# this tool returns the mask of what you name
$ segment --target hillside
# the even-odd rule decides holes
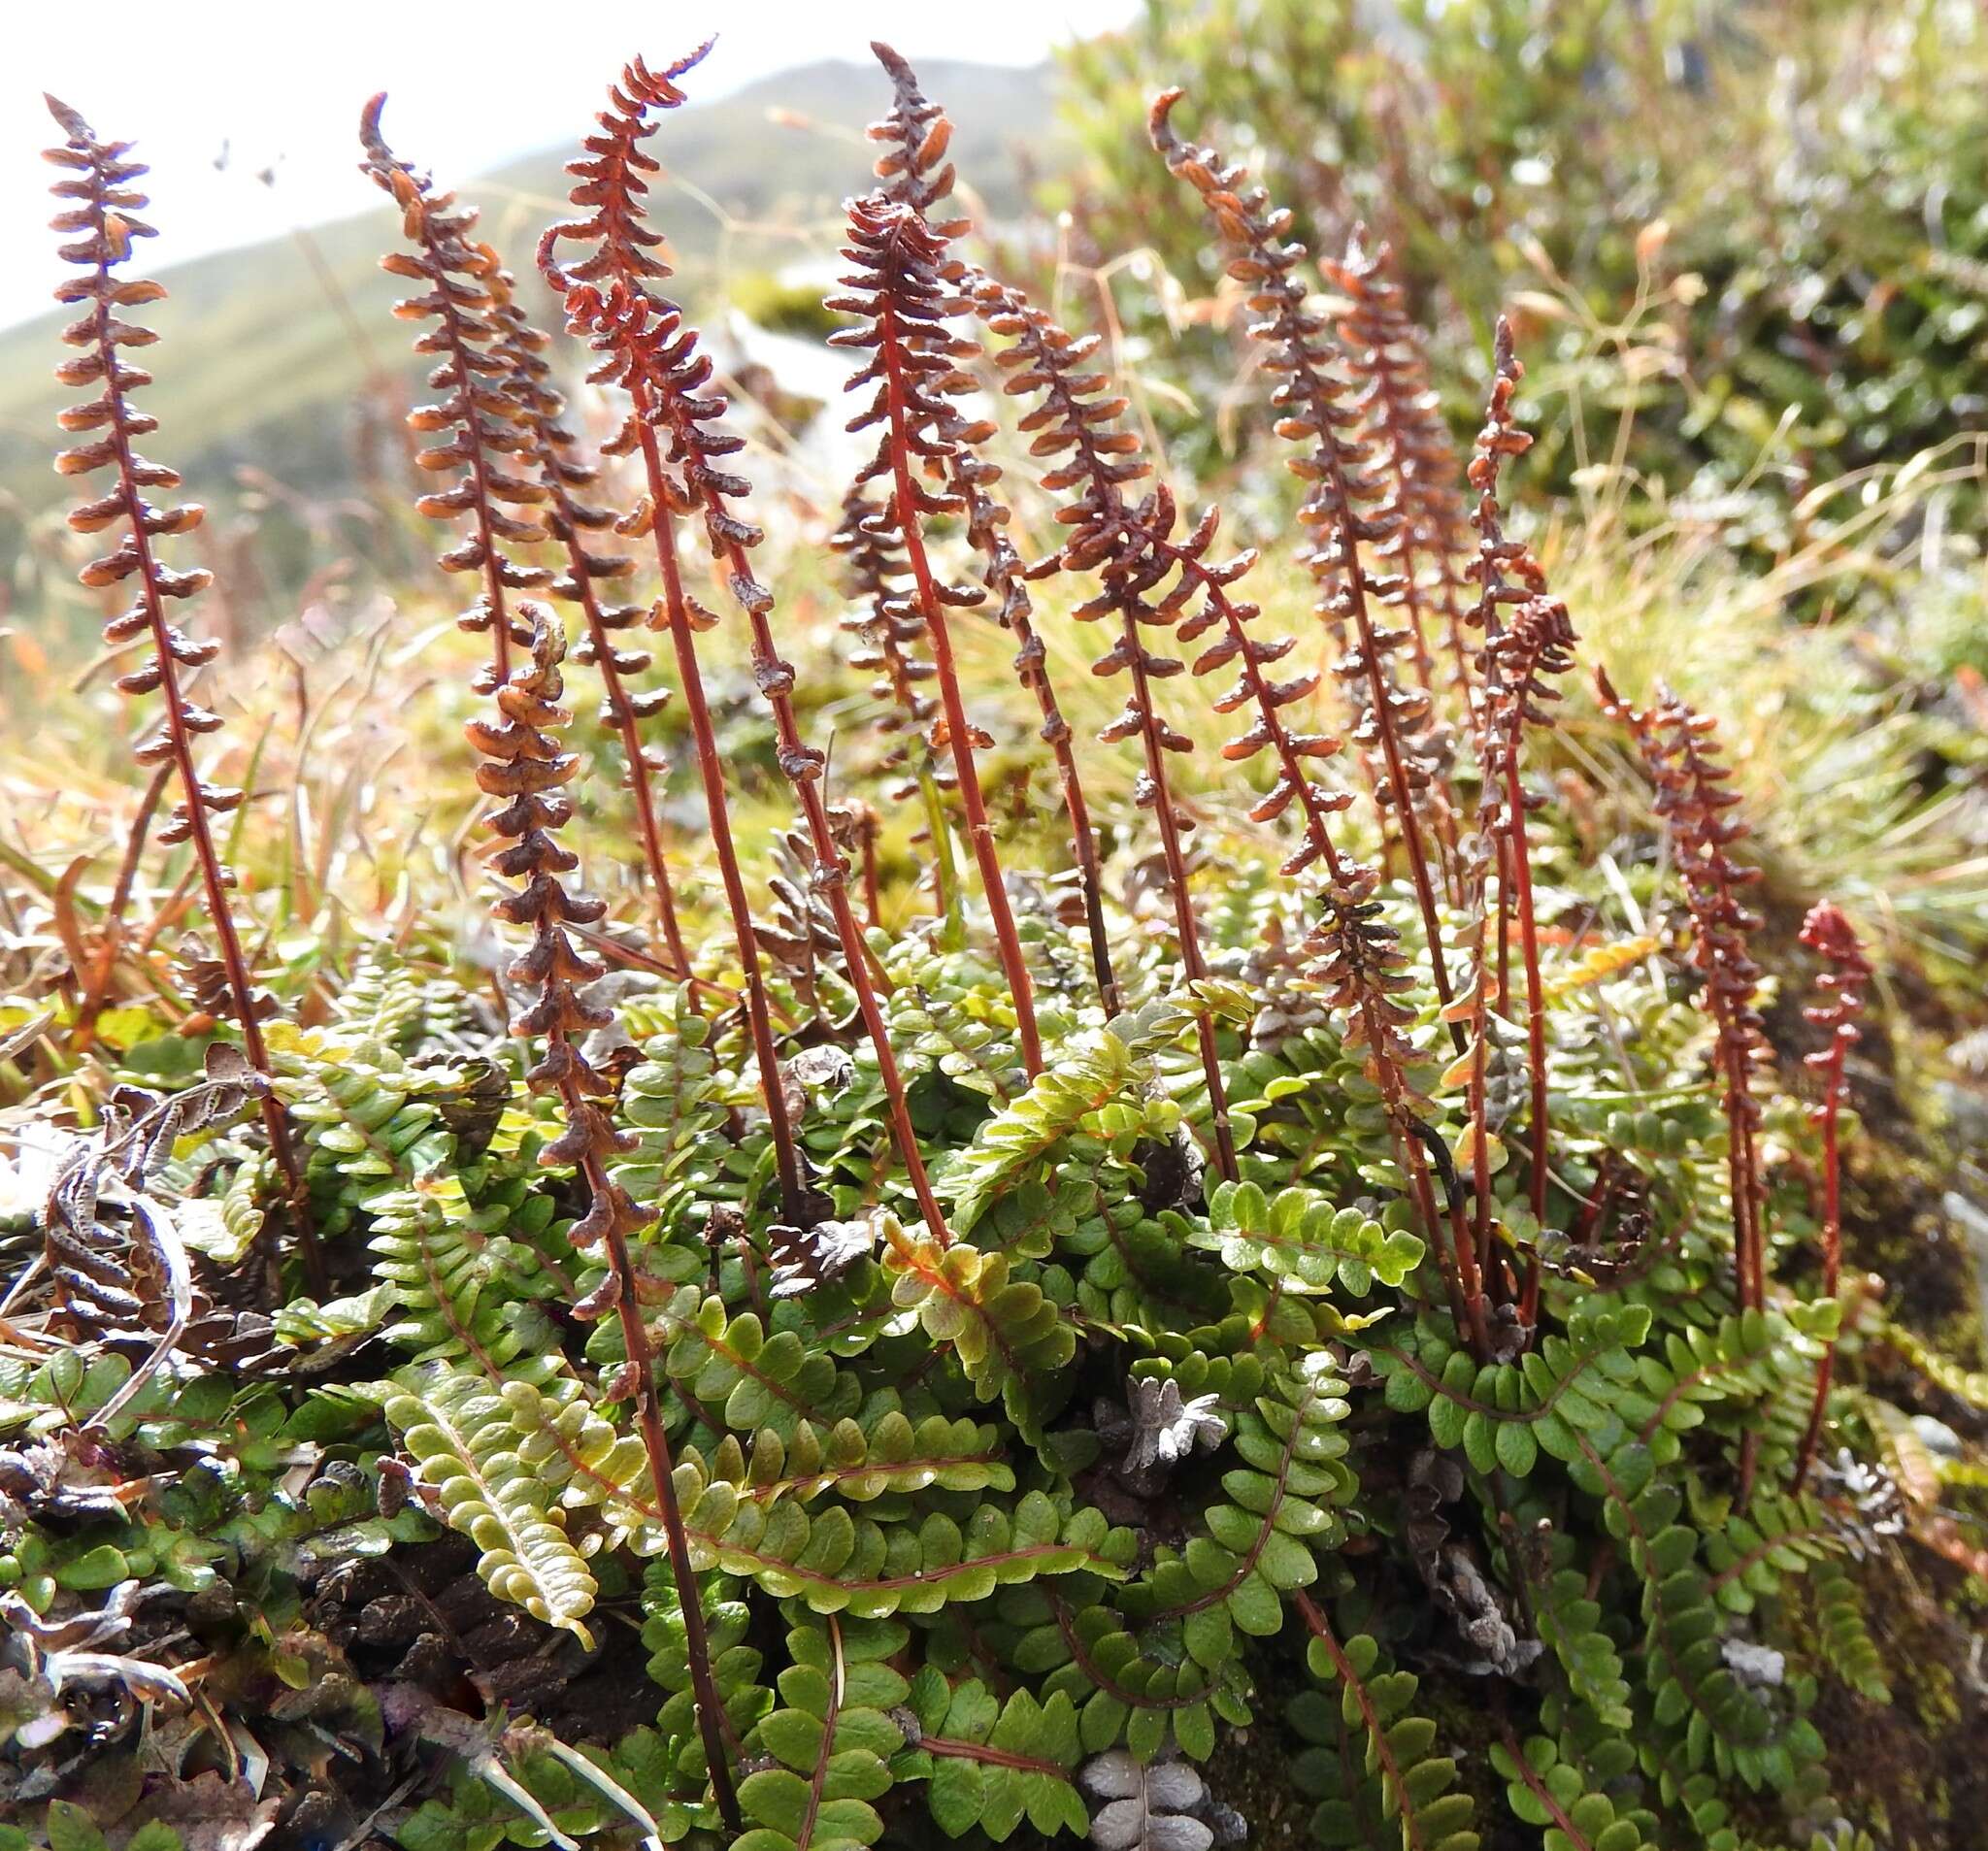
[[[212,498],[246,464],[315,499],[334,498],[355,482],[364,381],[370,370],[412,380],[415,367],[388,308],[398,288],[376,265],[391,234],[390,213],[354,171],[353,216],[288,238],[220,252],[161,273],[172,296],[152,316],[165,344],[149,406],[163,425],[159,448]],[[678,244],[685,297],[708,297],[718,281],[829,251],[840,201],[868,172],[860,129],[883,108],[886,86],[874,66],[830,60],[778,75],[718,101],[692,104],[662,122],[651,145],[667,167],[660,215]],[[60,501],[60,485],[48,464],[62,389],[52,380],[58,313],[0,333],[0,574],[12,578],[29,523]],[[1038,149],[1051,131],[1048,66],[1023,69],[934,61],[924,77],[956,118],[955,151],[963,170],[981,179],[988,211],[1002,215],[1018,206],[1023,191],[1013,149],[1023,142]],[[484,210],[484,229],[517,265],[564,197],[564,143],[479,180],[440,174]]]

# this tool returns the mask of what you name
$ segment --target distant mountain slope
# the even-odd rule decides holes
[[[182,470],[195,492],[218,493],[234,468],[248,463],[313,494],[336,493],[355,479],[354,439],[368,360],[403,380],[416,377],[406,330],[388,310],[399,289],[376,265],[394,229],[389,208],[354,174],[354,217],[313,229],[310,241],[352,315],[348,322],[302,243],[288,238],[219,253],[162,272],[172,297],[147,314],[162,337],[146,407],[162,420],[156,452]],[[777,269],[796,259],[831,251],[840,200],[865,183],[871,153],[859,131],[886,106],[888,86],[876,67],[832,60],[796,69],[665,117],[650,145],[667,168],[655,208],[681,259],[683,294],[694,303],[721,274]],[[1038,159],[1052,131],[1048,66],[1024,69],[934,60],[920,74],[955,119],[954,156],[997,216],[1014,212],[1022,200],[1015,148],[1026,144]],[[0,333],[0,571],[20,531],[5,511],[34,513],[59,501],[62,488],[48,465],[63,392],[52,380],[59,314]],[[450,173],[446,148],[405,150],[483,210],[485,230],[515,267],[526,268],[540,228],[561,208],[567,146],[524,159],[480,181]]]

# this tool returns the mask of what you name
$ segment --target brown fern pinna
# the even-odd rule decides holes
[[[206,780],[198,761],[198,742],[222,728],[221,717],[187,695],[184,682],[218,654],[218,643],[195,640],[169,618],[166,605],[191,599],[213,580],[205,569],[174,570],[159,557],[158,541],[197,529],[205,512],[198,504],[155,507],[147,491],[178,488],[179,473],[141,455],[134,442],[157,429],[157,419],[132,406],[129,395],[152,377],[123,357],[124,351],[151,345],[157,336],[119,313],[163,299],[167,291],[155,281],[116,274],[136,240],[155,233],[140,215],[149,201],[132,183],[149,170],[128,157],[130,143],[102,140],[77,112],[51,97],[46,100],[66,139],[45,156],[64,174],[50,188],[62,207],[51,227],[66,238],[58,255],[77,270],[56,287],[56,300],[84,311],[61,332],[64,343],[79,353],[56,370],[60,383],[96,392],[59,413],[60,428],[84,440],[57,456],[56,472],[73,479],[114,470],[110,490],[73,509],[67,522],[78,533],[95,534],[122,525],[123,536],[113,548],[82,569],[82,582],[94,590],[135,581],[133,601],[104,625],[104,642],[119,652],[143,641],[150,656],[119,677],[116,687],[126,695],[161,694],[164,721],[133,752],[142,766],[173,766],[182,793],[158,841],[192,845],[224,976],[206,1001],[235,1018],[249,1063],[266,1077],[271,1070],[260,1023],[268,1006],[255,990],[228,896],[235,877],[219,857],[211,818],[239,809],[245,792]],[[265,1087],[259,1101],[271,1146],[293,1201],[302,1200],[302,1175],[282,1103]],[[323,1284],[315,1230],[300,1220],[301,1249],[315,1285]]]
[[[517,613],[529,623],[530,655],[493,694],[498,718],[469,721],[465,734],[481,758],[476,773],[479,789],[497,803],[487,826],[506,845],[492,858],[495,873],[514,884],[492,906],[499,921],[530,931],[530,943],[508,967],[509,979],[531,999],[512,1022],[512,1033],[539,1049],[525,1079],[532,1092],[557,1100],[565,1127],[539,1154],[543,1165],[576,1170],[584,1183],[585,1209],[568,1233],[579,1248],[604,1247],[609,1265],[602,1284],[576,1311],[588,1319],[617,1308],[628,1364],[626,1391],[634,1401],[683,1620],[699,1725],[713,1789],[728,1827],[741,1828],[702,1610],[675,1487],[674,1471],[628,1239],[652,1219],[611,1175],[608,1165],[640,1141],[612,1122],[613,1082],[589,1062],[580,1039],[613,1023],[613,1011],[585,1000],[580,991],[605,975],[605,966],[584,952],[572,931],[600,921],[606,903],[567,882],[579,860],[556,837],[574,811],[565,790],[580,763],[557,737],[573,716],[562,705],[565,638],[546,609],[527,604]]]

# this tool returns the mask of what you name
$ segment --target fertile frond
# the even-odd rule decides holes
[[[196,641],[167,617],[166,603],[192,598],[213,580],[206,569],[173,570],[159,557],[158,542],[196,530],[205,516],[201,506],[154,507],[145,491],[180,487],[180,474],[138,453],[133,441],[157,430],[157,419],[132,406],[131,392],[152,382],[150,372],[126,362],[122,350],[152,345],[157,335],[117,313],[164,299],[160,283],[119,275],[137,240],[156,233],[139,215],[149,202],[132,183],[149,170],[128,156],[131,143],[101,140],[78,112],[49,97],[49,106],[66,139],[45,156],[65,174],[50,189],[63,208],[50,223],[67,238],[58,255],[77,270],[55,289],[59,303],[88,306],[61,332],[64,343],[80,352],[56,370],[63,386],[97,389],[95,396],[65,409],[57,419],[63,431],[87,438],[57,455],[55,467],[66,478],[115,469],[113,487],[70,511],[69,527],[89,535],[122,524],[125,535],[111,550],[83,566],[81,582],[94,590],[136,580],[133,602],[104,625],[104,643],[116,651],[145,640],[150,655],[119,676],[116,686],[126,695],[161,694],[165,722],[133,750],[139,765],[174,767],[182,794],[158,839],[164,845],[191,842],[220,958],[210,1008],[236,1019],[249,1062],[265,1075],[270,1070],[260,1023],[267,1010],[254,989],[228,895],[235,876],[222,862],[210,818],[237,810],[245,792],[206,780],[197,760],[198,742],[222,728],[221,716],[189,698],[183,682],[219,654],[216,641]],[[300,1176],[281,1107],[272,1091],[263,1096],[263,1116],[278,1162],[294,1195]],[[315,1233],[304,1228],[306,1262],[318,1271]]]

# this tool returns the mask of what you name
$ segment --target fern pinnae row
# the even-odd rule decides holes
[[[229,898],[235,876],[221,859],[209,818],[237,810],[246,793],[203,779],[195,741],[221,729],[222,718],[184,694],[182,672],[196,672],[218,655],[218,642],[196,642],[167,618],[166,601],[190,599],[213,581],[207,570],[172,571],[158,557],[154,541],[194,531],[205,517],[200,504],[154,508],[143,491],[179,487],[180,474],[138,453],[132,441],[157,429],[157,419],[131,407],[129,394],[152,380],[149,371],[123,362],[119,350],[153,344],[152,331],[113,312],[162,300],[168,292],[157,282],[114,274],[131,255],[133,239],[155,234],[139,215],[149,202],[132,183],[149,171],[128,157],[131,143],[101,140],[79,113],[50,96],[45,99],[66,141],[44,156],[66,174],[50,189],[63,206],[50,227],[72,238],[57,254],[79,270],[54,290],[58,303],[90,305],[60,338],[83,354],[56,369],[64,386],[100,386],[97,398],[65,409],[56,420],[66,434],[109,431],[59,453],[56,473],[77,478],[113,466],[117,479],[112,492],[73,509],[66,521],[77,533],[95,534],[121,520],[127,532],[117,547],[83,568],[82,582],[92,589],[138,579],[132,604],[103,626],[104,642],[116,649],[147,637],[151,658],[116,679],[120,693],[160,693],[165,722],[133,750],[138,764],[175,771],[182,794],[157,840],[164,845],[190,842],[223,970],[224,991],[249,1063],[266,1079],[274,1073],[260,1021],[272,1004],[255,991]],[[315,1230],[302,1212],[303,1175],[282,1107],[273,1088],[264,1087],[259,1111],[297,1216],[301,1252],[313,1289],[323,1289],[323,1267]]]
[[[977,311],[990,330],[1011,342],[995,355],[1007,395],[1036,395],[1041,402],[1021,418],[1021,430],[1032,435],[1031,454],[1046,460],[1074,452],[1066,462],[1051,463],[1040,479],[1052,494],[1078,491],[1058,512],[1071,530],[1056,552],[1030,569],[1031,578],[1063,571],[1095,574],[1100,591],[1074,613],[1081,621],[1117,616],[1118,638],[1092,666],[1099,678],[1128,673],[1132,686],[1123,712],[1098,735],[1106,744],[1139,736],[1145,766],[1133,793],[1136,807],[1152,810],[1159,834],[1180,946],[1182,976],[1191,985],[1208,976],[1181,840],[1191,822],[1177,808],[1167,768],[1168,754],[1190,752],[1192,741],[1165,721],[1155,704],[1150,681],[1179,674],[1184,664],[1145,648],[1140,626],[1170,624],[1175,613],[1166,599],[1151,604],[1145,596],[1167,570],[1139,540],[1157,505],[1150,497],[1138,511],[1128,506],[1123,487],[1151,474],[1135,433],[1114,427],[1126,401],[1110,394],[1106,375],[1079,372],[1100,345],[1095,337],[1077,340],[1016,288],[977,273],[968,283]],[[1210,1020],[1204,1014],[1196,1019],[1196,1036],[1210,1101],[1216,1165],[1227,1181],[1238,1175],[1227,1100]]]
[[[396,317],[439,324],[414,340],[416,353],[439,356],[427,382],[446,396],[408,414],[409,428],[442,440],[416,454],[418,468],[435,475],[460,468],[467,473],[452,486],[417,497],[415,511],[437,521],[468,517],[472,532],[438,561],[447,573],[475,572],[481,579],[480,596],[457,621],[463,630],[490,634],[493,656],[477,691],[493,692],[509,678],[511,645],[528,634],[508,609],[506,592],[543,589],[550,572],[515,563],[498,543],[534,544],[547,538],[541,518],[505,512],[517,506],[530,510],[547,499],[546,487],[504,469],[499,461],[525,448],[514,401],[501,382],[508,369],[492,348],[499,337],[491,281],[498,267],[493,251],[472,241],[478,215],[402,161],[384,141],[381,123],[387,95],[381,91],[368,102],[359,121],[365,173],[399,208],[407,249],[387,253],[381,268],[427,287],[427,293],[395,303]]]
[[[1034,625],[1024,565],[1009,534],[1010,512],[994,491],[1003,472],[980,452],[997,428],[950,410],[940,430],[948,450],[942,463],[949,492],[963,510],[968,541],[981,559],[981,578],[992,617],[1017,641],[1012,669],[1036,700],[1042,720],[1038,736],[1050,748],[1067,812],[1094,975],[1108,1020],[1121,1011],[1122,1000],[1112,963],[1104,909],[1098,844],[1069,726],[1047,669],[1047,651]],[[873,169],[886,195],[917,213],[940,239],[957,238],[967,227],[965,219],[936,219],[934,211],[952,193],[953,168],[944,160],[953,129],[942,107],[925,95],[911,65],[889,46],[873,41],[872,49],[893,83],[893,102],[887,116],[870,125],[868,135],[884,147]],[[954,258],[944,273],[947,281],[971,288],[972,274]]]
[[[844,496],[842,522],[829,540],[830,549],[843,555],[848,567],[846,589],[857,605],[838,626],[858,639],[848,665],[876,676],[868,691],[879,710],[873,725],[886,740],[908,735],[882,761],[887,769],[907,768],[911,776],[885,793],[894,801],[909,801],[914,794],[923,802],[933,849],[930,871],[936,911],[950,933],[955,916],[942,791],[956,785],[956,778],[939,759],[930,735],[939,703],[921,687],[938,673],[919,648],[924,633],[921,619],[904,609],[905,600],[893,584],[908,570],[902,556],[901,537],[888,506],[878,508],[858,481]],[[873,925],[877,908],[870,904]]]
[[[575,206],[591,209],[587,217],[553,226],[540,242],[540,268],[565,298],[570,321],[615,356],[600,375],[626,384],[636,407],[631,420],[652,486],[648,518],[665,575],[669,619],[686,679],[686,700],[698,736],[716,839],[722,808],[722,774],[700,689],[693,690],[692,603],[681,590],[673,525],[679,514],[699,513],[712,557],[726,569],[729,591],[747,620],[754,680],[775,720],[778,762],[802,810],[815,858],[814,879],[833,912],[850,982],[883,1079],[894,1140],[928,1231],[942,1248],[951,1240],[931,1186],[847,887],[847,871],[820,786],[824,755],[803,743],[793,702],[795,668],[778,654],[770,623],[774,596],[755,577],[746,553],[764,535],[728,506],[750,490],[746,479],[722,465],[746,444],[719,423],[727,405],[722,393],[706,391],[713,365],[677,307],[651,292],[669,267],[648,252],[662,240],[643,219],[641,171],[656,168],[639,145],[651,129],[648,111],[678,107],[685,98],[674,82],[702,58],[707,47],[660,74],[631,64],[600,118],[602,132],[586,144],[593,158],[576,163]],[[569,269],[552,254],[562,239],[592,243],[593,252]],[[741,883],[737,904],[742,957],[755,958]],[[764,1081],[771,1112],[781,1085],[768,1044]],[[657,438],[666,429],[681,479],[667,476]],[[798,1159],[789,1147],[785,1158],[799,1191]],[[800,1203],[789,1199],[792,1220],[806,1222]],[[738,877],[734,855],[727,886]]]
[[[1387,660],[1408,633],[1377,626],[1370,601],[1399,598],[1400,585],[1369,574],[1359,548],[1395,540],[1400,521],[1385,509],[1362,512],[1377,486],[1358,472],[1364,448],[1348,432],[1359,416],[1321,342],[1326,324],[1307,304],[1306,290],[1292,273],[1309,252],[1287,237],[1292,215],[1273,206],[1260,186],[1239,191],[1246,176],[1212,150],[1180,143],[1169,119],[1182,93],[1176,89],[1156,97],[1148,116],[1151,141],[1172,171],[1193,186],[1232,249],[1231,272],[1252,287],[1248,305],[1264,317],[1249,332],[1272,351],[1271,368],[1282,377],[1274,396],[1278,435],[1309,447],[1288,465],[1309,486],[1302,519],[1324,530],[1320,544],[1307,550],[1307,563],[1320,584],[1319,612],[1336,625],[1350,617],[1356,635],[1334,674],[1364,694],[1355,743],[1378,745],[1387,770],[1384,785],[1375,789],[1377,808],[1396,814],[1423,924],[1438,996],[1444,1009],[1454,1001],[1419,812],[1429,774],[1404,748],[1403,734],[1427,709],[1427,695],[1406,695],[1390,678]]]
[[[1447,726],[1434,711],[1440,685],[1427,635],[1431,615],[1425,579],[1428,556],[1437,559],[1436,589],[1448,599],[1446,619],[1459,675],[1468,678],[1452,566],[1458,533],[1445,517],[1455,512],[1449,486],[1461,473],[1426,370],[1386,245],[1369,246],[1364,225],[1355,225],[1341,258],[1324,264],[1326,274],[1351,304],[1340,323],[1341,341],[1367,381],[1350,402],[1378,456],[1382,484],[1372,517],[1393,529],[1375,545],[1375,556],[1392,561],[1398,571],[1395,593],[1408,619],[1411,658],[1427,702],[1420,712],[1401,712],[1406,746],[1419,762],[1446,892],[1454,897],[1460,889],[1459,843],[1451,788],[1451,747]]]
[[[1845,1059],[1859,1040],[1865,988],[1876,974],[1853,926],[1839,909],[1826,900],[1811,909],[1801,927],[1800,942],[1824,962],[1817,983],[1821,1001],[1804,1008],[1805,1019],[1827,1034],[1824,1046],[1804,1056],[1806,1065],[1822,1075],[1823,1093],[1809,1116],[1821,1129],[1823,1143],[1823,1291],[1831,1300],[1839,1298],[1842,1239],[1840,1188],[1840,1121],[1846,1087]],[[1799,1494],[1813,1461],[1827,1406],[1836,1350],[1835,1338],[1829,1339],[1817,1363],[1811,1410],[1798,1455],[1792,1485]]]
[[[530,322],[514,298],[514,281],[507,270],[494,266],[489,279],[499,336],[492,348],[509,366],[511,388],[531,460],[547,494],[547,528],[566,553],[567,572],[546,587],[550,597],[579,605],[586,633],[573,658],[595,667],[604,686],[600,721],[616,732],[659,924],[677,975],[697,989],[677,911],[674,887],[663,845],[652,780],[668,769],[641,736],[641,724],[662,711],[668,691],[632,692],[626,680],[650,667],[649,653],[617,645],[615,635],[631,626],[642,612],[634,604],[603,602],[602,586],[629,577],[635,564],[629,556],[589,551],[586,536],[614,522],[612,511],[578,501],[574,493],[598,482],[599,471],[580,458],[575,435],[562,422],[565,400],[549,382],[550,367],[542,354],[549,339]]]
[[[1018,939],[974,757],[976,745],[992,744],[967,717],[944,608],[977,603],[982,594],[942,582],[933,571],[921,523],[931,514],[965,514],[959,496],[926,487],[912,478],[912,456],[926,469],[942,468],[959,447],[960,427],[945,399],[970,384],[959,364],[979,350],[947,331],[944,318],[956,306],[940,276],[949,254],[944,241],[911,207],[879,192],[849,202],[845,256],[856,268],[842,281],[852,293],[831,296],[825,306],[856,317],[859,325],[833,333],[830,345],[869,352],[872,357],[845,383],[847,391],[875,385],[873,403],[847,425],[852,433],[880,426],[877,451],[858,480],[888,479],[890,515],[911,568],[918,615],[931,649],[944,718],[943,737],[951,758],[967,827],[1013,1004],[1025,1069],[1031,1078],[1043,1069],[1031,976]]]

